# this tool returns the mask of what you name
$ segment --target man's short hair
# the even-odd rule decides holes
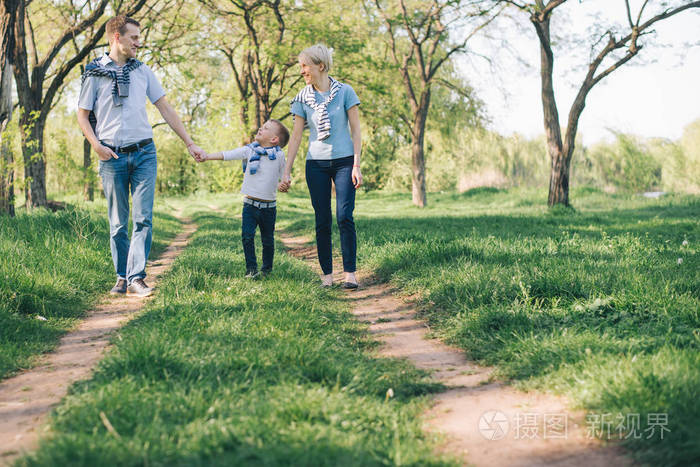
[[[279,147],[285,147],[289,140],[290,135],[288,130],[282,122],[278,120],[274,119],[269,120],[276,125],[277,129],[276,134],[279,140]]]
[[[106,32],[109,40],[110,40],[114,33],[118,32],[122,35],[126,33],[126,24],[132,24],[140,28],[140,23],[132,18],[128,17],[124,15],[119,15],[110,19],[106,24]]]

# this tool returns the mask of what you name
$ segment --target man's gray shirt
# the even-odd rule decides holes
[[[114,146],[124,146],[153,137],[152,128],[147,119],[145,100],[147,96],[152,104],[159,100],[165,93],[153,72],[147,65],[143,64],[130,73],[129,96],[124,98],[119,98],[121,105],[115,105],[112,94],[113,80],[109,77],[88,76],[82,86],[79,99],[79,108],[94,111],[97,121],[95,132],[97,137],[101,142]],[[101,64],[107,68],[120,69],[106,53],[100,60]]]

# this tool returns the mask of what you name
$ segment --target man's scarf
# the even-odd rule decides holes
[[[343,84],[329,76],[330,82],[330,92],[328,97],[321,102],[317,102],[313,86],[310,84],[304,87],[291,102],[299,102],[307,105],[318,113],[318,117],[317,140],[323,140],[329,137],[331,126],[327,108],[329,104],[337,94]]]
[[[247,164],[250,163],[250,174],[255,174],[259,168],[261,156],[267,156],[271,161],[283,155],[281,148],[279,146],[263,147],[256,141],[247,146],[253,150],[253,155],[246,161],[245,158],[242,162],[243,168],[243,172],[245,172]]]
[[[101,58],[96,58],[87,65],[81,79],[81,86],[83,85],[87,77],[91,76],[100,77],[108,77],[113,80],[112,89],[112,93],[113,101],[115,106],[121,106],[121,98],[129,97],[130,72],[142,65],[142,62],[130,57],[122,68],[117,70],[108,68],[100,63]],[[91,111],[89,117],[90,122],[94,129],[96,125],[96,118],[93,111]]]

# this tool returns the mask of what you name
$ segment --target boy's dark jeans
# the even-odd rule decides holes
[[[352,168],[354,156],[328,160],[306,160],[306,179],[315,215],[317,251],[320,265],[324,274],[329,274],[333,272],[331,230],[332,223],[331,200],[331,179],[334,183],[336,194],[336,218],[339,230],[344,272],[356,272],[356,234],[353,216],[355,200],[355,188],[352,182]]]
[[[276,217],[276,207],[264,208],[259,208],[249,204],[244,203],[242,214],[242,241],[246,264],[246,271],[257,271],[257,263],[254,240],[257,226],[259,226],[261,235],[262,249],[262,272],[270,272],[273,266],[274,250],[274,233]]]

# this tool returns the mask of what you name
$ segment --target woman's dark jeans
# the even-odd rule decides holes
[[[355,199],[355,188],[352,182],[352,169],[354,156],[330,160],[306,160],[306,179],[315,213],[317,250],[320,265],[325,275],[333,273],[331,229],[332,222],[331,203],[331,180],[335,183],[336,197],[336,217],[340,235],[344,272],[356,272],[356,235],[353,214]]]

